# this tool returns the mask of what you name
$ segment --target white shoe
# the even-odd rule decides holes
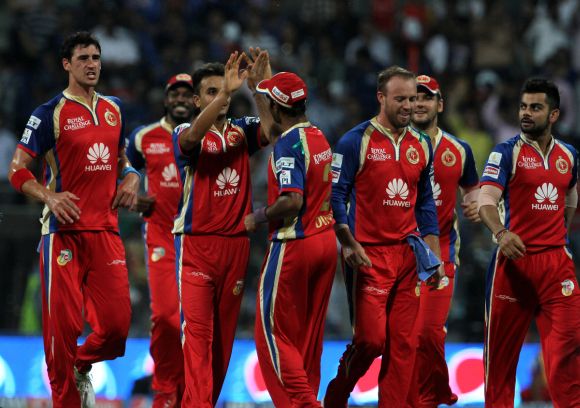
[[[96,400],[94,390],[91,381],[89,373],[80,373],[75,366],[74,371],[76,386],[79,393],[81,401],[81,408],[95,408],[96,404]]]

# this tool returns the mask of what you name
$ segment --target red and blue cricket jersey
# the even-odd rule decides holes
[[[18,146],[33,157],[42,156],[44,160],[43,183],[49,190],[56,192],[70,191],[81,199],[74,202],[81,210],[80,219],[71,224],[60,224],[46,205],[41,220],[43,235],[59,231],[118,230],[117,210],[110,209],[116,192],[118,150],[124,148],[124,126],[119,98],[94,93],[91,105],[65,91],[36,109],[30,117]]]
[[[547,154],[543,155],[538,143],[520,134],[509,140],[496,146],[489,156],[481,180],[481,185],[494,185],[503,191],[500,203],[500,214],[503,203],[504,226],[520,237],[526,246],[527,252],[537,252],[552,247],[565,246],[567,231],[564,218],[565,204],[565,197],[569,189],[575,186],[577,181],[578,161],[577,151],[571,146],[552,137]]]
[[[433,196],[437,210],[437,214],[440,234],[439,241],[441,252],[441,259],[445,262],[458,263],[458,256],[460,243],[457,212],[455,211],[458,186],[467,189],[477,185],[479,181],[471,148],[467,143],[440,129],[435,140],[433,164],[434,173]]]
[[[436,207],[433,198],[431,180],[433,172],[432,161],[433,154],[429,137],[407,126],[396,143],[390,131],[374,118],[362,123],[349,131],[341,138],[336,146],[332,164],[333,181],[332,196],[332,208],[335,220],[341,224],[347,224],[356,240],[364,244],[398,244],[411,234],[416,234],[418,228],[422,236],[429,235],[439,235]]]
[[[279,196],[286,192],[295,192],[300,194],[304,197],[303,205],[297,217],[293,217],[278,221],[270,222],[270,241],[280,241],[304,238],[331,229],[334,224],[330,202],[332,173],[331,174],[332,151],[324,135],[319,129],[308,122],[303,122],[295,125],[282,134],[274,146],[269,162],[268,185],[268,205],[273,205]]]
[[[228,119],[222,131],[212,127],[203,138],[199,147],[190,155],[183,154],[179,145],[179,135],[191,124],[183,124],[175,128],[173,138],[175,157],[183,187],[183,191],[178,208],[178,214],[175,220],[173,234],[237,236],[246,235],[244,217],[252,211],[249,156],[260,149],[260,123],[258,118],[246,117],[240,119]]]
[[[172,228],[181,194],[181,183],[178,173],[173,150],[172,133],[174,128],[163,118],[155,123],[137,128],[130,136],[127,146],[126,154],[133,166],[139,170],[146,168],[145,188],[148,194],[156,197],[155,210],[148,216],[144,217],[145,221]]]

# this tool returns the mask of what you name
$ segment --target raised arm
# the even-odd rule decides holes
[[[269,101],[268,96],[256,92],[256,87],[260,81],[271,78],[272,74],[270,64],[268,52],[259,48],[250,48],[249,53],[251,54],[247,58],[249,73],[247,84],[255,100],[261,125],[261,133],[264,141],[272,145],[276,136],[282,132],[275,123],[270,112]]]
[[[219,115],[223,107],[228,101],[232,93],[239,89],[248,75],[248,71],[240,71],[240,63],[245,57],[245,53],[240,54],[236,51],[230,55],[225,67],[224,80],[224,85],[213,100],[197,116],[189,127],[179,134],[179,144],[182,152],[187,153],[191,152],[201,141],[207,132],[215,122]]]

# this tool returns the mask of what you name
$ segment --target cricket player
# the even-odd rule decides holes
[[[129,287],[124,248],[118,232],[117,208],[135,206],[140,179],[139,173],[131,167],[124,153],[124,125],[120,101],[116,98],[95,93],[101,70],[101,49],[97,40],[88,32],[79,32],[66,37],[61,48],[62,66],[68,74],[68,86],[62,93],[35,109],[29,119],[10,166],[9,178],[15,189],[45,204],[41,220],[40,264],[42,287],[43,336],[46,362],[51,386],[53,408],[94,407],[95,398],[88,373],[93,363],[123,356],[131,318]],[[38,182],[29,169],[36,158],[44,160],[43,183]],[[93,329],[81,346],[77,346],[77,339],[82,334],[85,319]]]
[[[521,91],[519,113],[521,133],[509,140],[496,146],[490,155],[483,173],[479,201],[479,214],[498,244],[488,271],[486,293],[485,370],[485,407],[496,408],[513,407],[516,370],[519,354],[532,318],[536,321],[540,336],[547,380],[554,407],[580,407],[580,293],[571,254],[566,247],[568,230],[577,206],[578,155],[575,148],[555,138],[552,134],[552,126],[558,121],[560,100],[558,88],[550,81],[536,78],[526,81]]]
[[[182,402],[183,407],[213,407],[217,402],[229,363],[242,296],[249,254],[249,240],[244,224],[244,217],[252,211],[249,157],[268,141],[262,140],[259,119],[250,117],[232,119],[226,118],[231,96],[243,83],[248,75],[248,70],[240,70],[240,64],[246,55],[233,52],[225,66],[215,63],[207,64],[193,73],[194,103],[201,111],[193,122],[180,125],[174,130],[174,149],[183,187],[174,228],[182,323],[182,339],[185,373],[185,390]]]
[[[172,132],[177,125],[190,122],[194,114],[193,87],[192,77],[184,72],[170,78],[166,83],[164,104],[165,114],[161,119],[151,124],[138,127],[130,136],[127,149],[127,156],[136,169],[146,171],[146,195],[140,195],[134,210],[141,213],[145,221],[143,228],[152,315],[150,353],[154,362],[154,369],[152,387],[154,391],[153,408],[171,408],[179,406],[184,387],[183,358],[180,339],[179,300],[175,270],[175,250],[172,229],[182,188],[175,161],[172,139]]]
[[[420,308],[416,324],[416,330],[419,337],[413,384],[410,390],[410,406],[415,407],[433,408],[442,404],[453,405],[457,400],[457,396],[453,394],[449,386],[449,376],[445,356],[446,323],[451,304],[456,272],[459,262],[458,254],[460,245],[458,219],[455,209],[458,189],[463,199],[461,204],[464,216],[475,223],[480,221],[477,209],[477,199],[479,192],[479,181],[471,148],[468,144],[438,127],[438,114],[443,112],[444,103],[439,84],[435,78],[421,74],[417,79],[417,98],[412,117],[412,126],[429,136],[434,152],[433,168],[434,172],[433,197],[435,201],[440,234],[439,239],[441,254],[441,260],[444,266],[447,285],[436,287],[421,284]]]
[[[268,103],[268,111],[260,110],[260,117],[265,123],[269,117],[273,120],[269,139],[274,148],[269,160],[268,185],[268,206],[258,209],[246,217],[246,227],[251,231],[255,229],[256,223],[269,222],[271,243],[260,276],[256,315],[255,336],[258,357],[263,376],[274,405],[279,408],[304,407],[322,407],[317,398],[320,381],[320,365],[325,318],[337,261],[336,237],[333,228],[334,223],[330,202],[332,177],[331,172],[332,152],[324,134],[308,121],[306,114],[307,86],[295,73],[281,72],[259,83],[256,89]]]
[[[324,407],[346,407],[349,395],[359,378],[363,376],[376,357],[382,356],[382,364],[379,376],[379,407],[400,407],[405,406],[412,378],[416,347],[416,336],[413,329],[418,312],[420,291],[417,285],[417,276],[437,286],[444,273],[439,261],[433,254],[439,255],[437,215],[431,184],[433,155],[429,138],[409,126],[417,94],[416,75],[405,69],[393,65],[378,74],[377,97],[380,104],[379,114],[350,130],[338,141],[332,163],[333,178],[332,207],[337,225],[336,230],[346,265],[346,276],[355,336],[341,359],[336,377],[328,384]]]

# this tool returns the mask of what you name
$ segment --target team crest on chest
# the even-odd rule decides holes
[[[411,146],[407,149],[406,153],[406,157],[410,164],[417,164],[419,161],[419,154],[417,150],[412,146]]]
[[[117,118],[115,114],[108,109],[106,109],[104,116],[106,122],[111,126],[116,126],[117,124]]]
[[[567,161],[560,156],[559,156],[557,160],[556,161],[556,169],[562,174],[567,174],[569,170],[569,165]]]
[[[447,148],[443,153],[441,157],[441,160],[444,165],[449,167],[454,166],[457,160],[455,154],[451,152],[449,148]]]
[[[229,131],[226,136],[227,144],[231,147],[235,147],[241,144],[243,137],[239,132],[235,131]]]

